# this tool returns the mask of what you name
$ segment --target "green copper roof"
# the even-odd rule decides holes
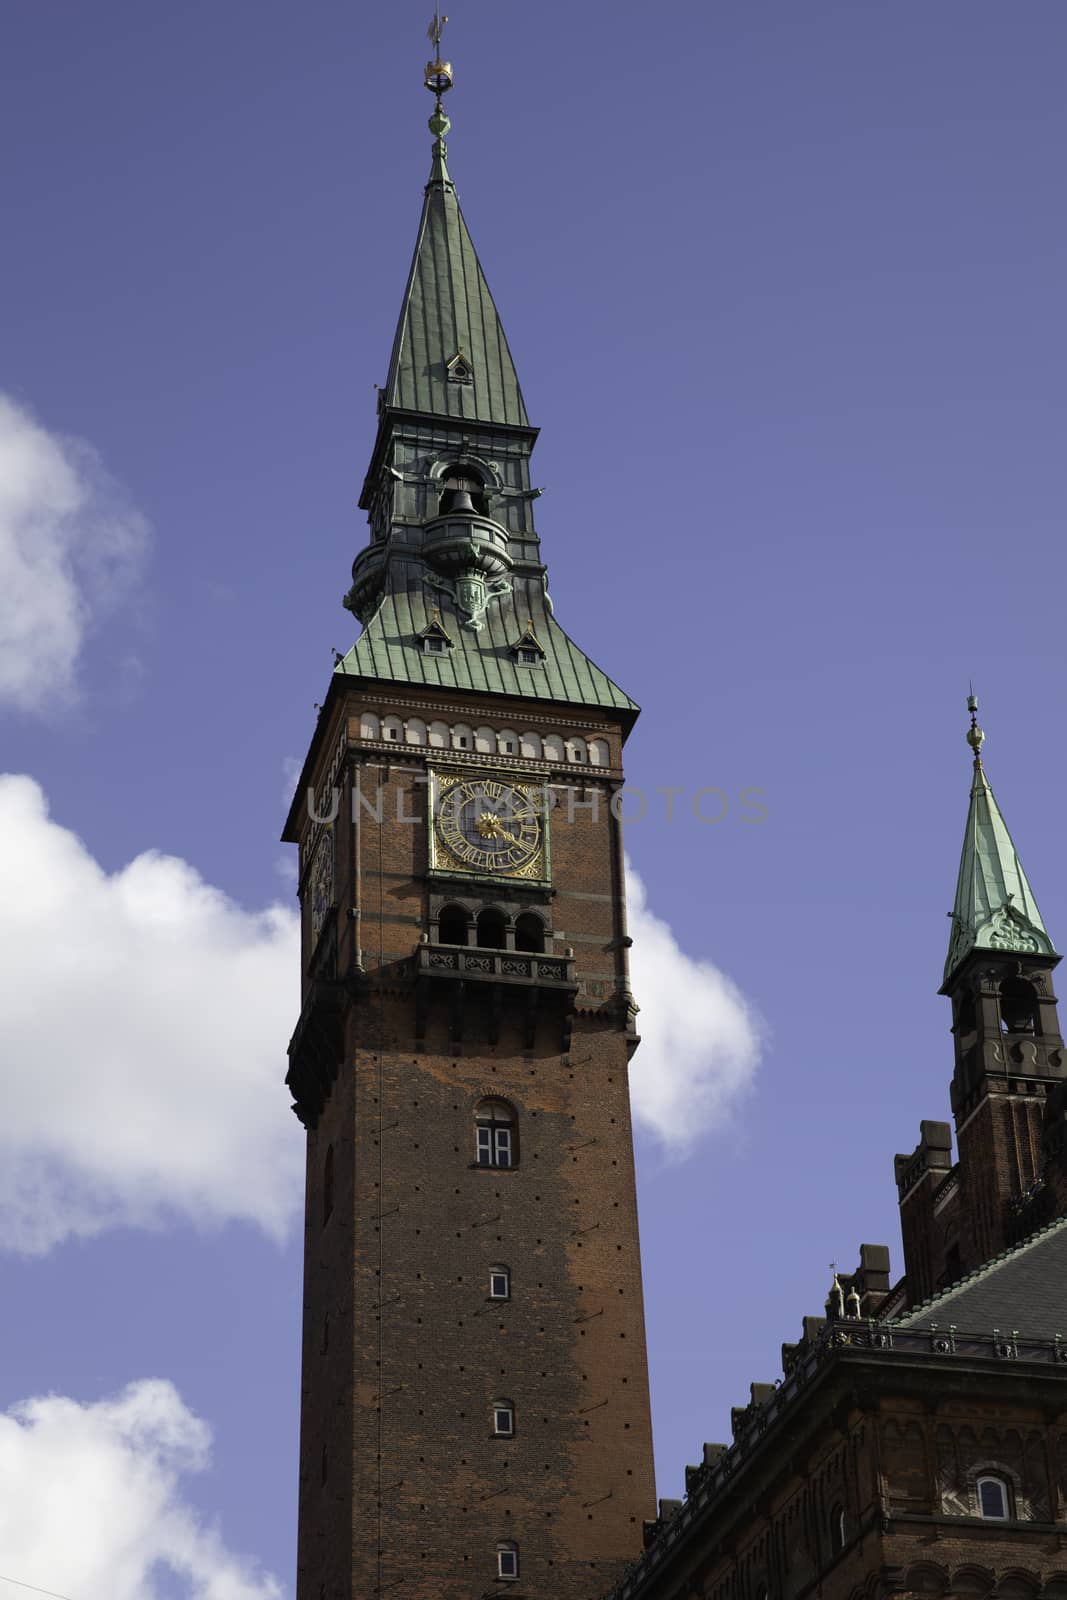
[[[384,396],[387,405],[453,418],[525,426],[529,425],[516,371],[499,316],[447,170],[443,142],[437,141],[415,251],[393,348]],[[464,380],[456,381],[456,357],[469,370]]]
[[[952,918],[952,928],[944,976],[946,983],[965,956],[975,949],[1003,950],[1052,955],[1056,954],[1011,837],[985,775],[979,751],[983,736],[975,723],[968,738],[975,750],[973,782]]]
[[[453,646],[441,655],[424,653],[421,636],[434,619],[435,601],[420,590],[401,588],[386,593],[355,645],[337,666],[334,673],[397,684],[504,695],[518,698],[609,709],[636,714],[637,705],[581,651],[553,619],[539,585],[516,585],[516,592],[489,608],[481,631],[471,632],[446,612],[445,627]],[[540,666],[519,665],[514,648],[531,621],[544,654]]]

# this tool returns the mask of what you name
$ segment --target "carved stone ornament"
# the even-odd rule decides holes
[[[429,586],[450,598],[462,620],[462,626],[479,632],[483,627],[485,614],[491,602],[511,592],[512,584],[509,578],[496,578],[488,579],[479,571],[467,571],[453,581],[436,577],[428,578]]]
[[[1037,953],[1041,947],[1038,937],[1023,915],[1010,906],[997,911],[989,921],[987,941],[990,948]]]

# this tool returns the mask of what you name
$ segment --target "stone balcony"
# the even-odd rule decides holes
[[[449,1004],[450,1040],[459,1045],[468,1031],[471,1005],[487,1015],[489,1044],[497,1044],[505,1008],[520,1015],[525,1046],[532,1050],[539,1017],[547,1010],[560,1019],[562,1051],[569,1048],[571,1021],[578,988],[573,957],[428,943],[418,945],[415,954],[416,984],[416,1038],[423,1043],[430,1006],[438,998]]]

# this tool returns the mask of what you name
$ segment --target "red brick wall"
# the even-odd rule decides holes
[[[365,792],[384,782],[382,823],[363,813],[358,830],[359,922],[348,916],[357,900],[356,839],[346,803],[335,827],[342,968],[355,949],[357,925],[370,987],[348,1013],[346,1054],[325,1115],[309,1138],[299,1600],[363,1600],[380,1591],[463,1598],[496,1589],[496,1541],[515,1540],[521,1553],[521,1595],[583,1597],[603,1591],[641,1547],[641,1523],[655,1500],[627,1071],[628,1041],[615,993],[624,971],[616,847],[607,776],[580,770],[566,777],[602,792],[599,820],[582,807],[552,819],[552,954],[573,947],[580,993],[570,1050],[562,1054],[559,1021],[546,1009],[530,1050],[509,1016],[494,1047],[476,993],[466,996],[463,1048],[451,1050],[447,1002],[432,1000],[424,1049],[416,1048],[412,957],[428,919],[426,828],[397,822],[397,794],[403,790],[403,814],[424,817],[426,789],[411,782],[428,759],[454,766],[458,752],[365,749]],[[502,1172],[475,1166],[475,1104],[489,1094],[508,1100],[517,1112],[521,1160]],[[538,726],[529,709],[504,706],[419,715],[521,728]],[[517,1431],[510,1441],[490,1435],[490,1406],[495,1397],[514,1401]],[[322,1227],[322,1164],[328,1143],[335,1148],[335,1211]],[[512,1298],[504,1304],[488,1300],[488,1270],[498,1262],[512,1269]],[[595,721],[572,730],[609,739],[617,763],[622,731]],[[330,1349],[321,1354],[321,1329],[330,1312]],[[323,1442],[329,1454],[329,1481],[319,1481]],[[545,709],[545,730],[570,731]],[[357,731],[359,704],[344,712]]]

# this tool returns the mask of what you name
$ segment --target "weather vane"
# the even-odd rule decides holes
[[[441,43],[444,27],[448,20],[447,14],[443,16],[437,3],[427,34],[435,52],[435,59],[427,65],[425,77],[425,86],[439,98],[454,85],[451,64],[441,59]]]
[[[448,20],[447,15],[441,16],[439,6],[435,6],[435,13],[428,29],[428,37],[435,48],[435,53],[440,54],[440,45],[444,27]]]

